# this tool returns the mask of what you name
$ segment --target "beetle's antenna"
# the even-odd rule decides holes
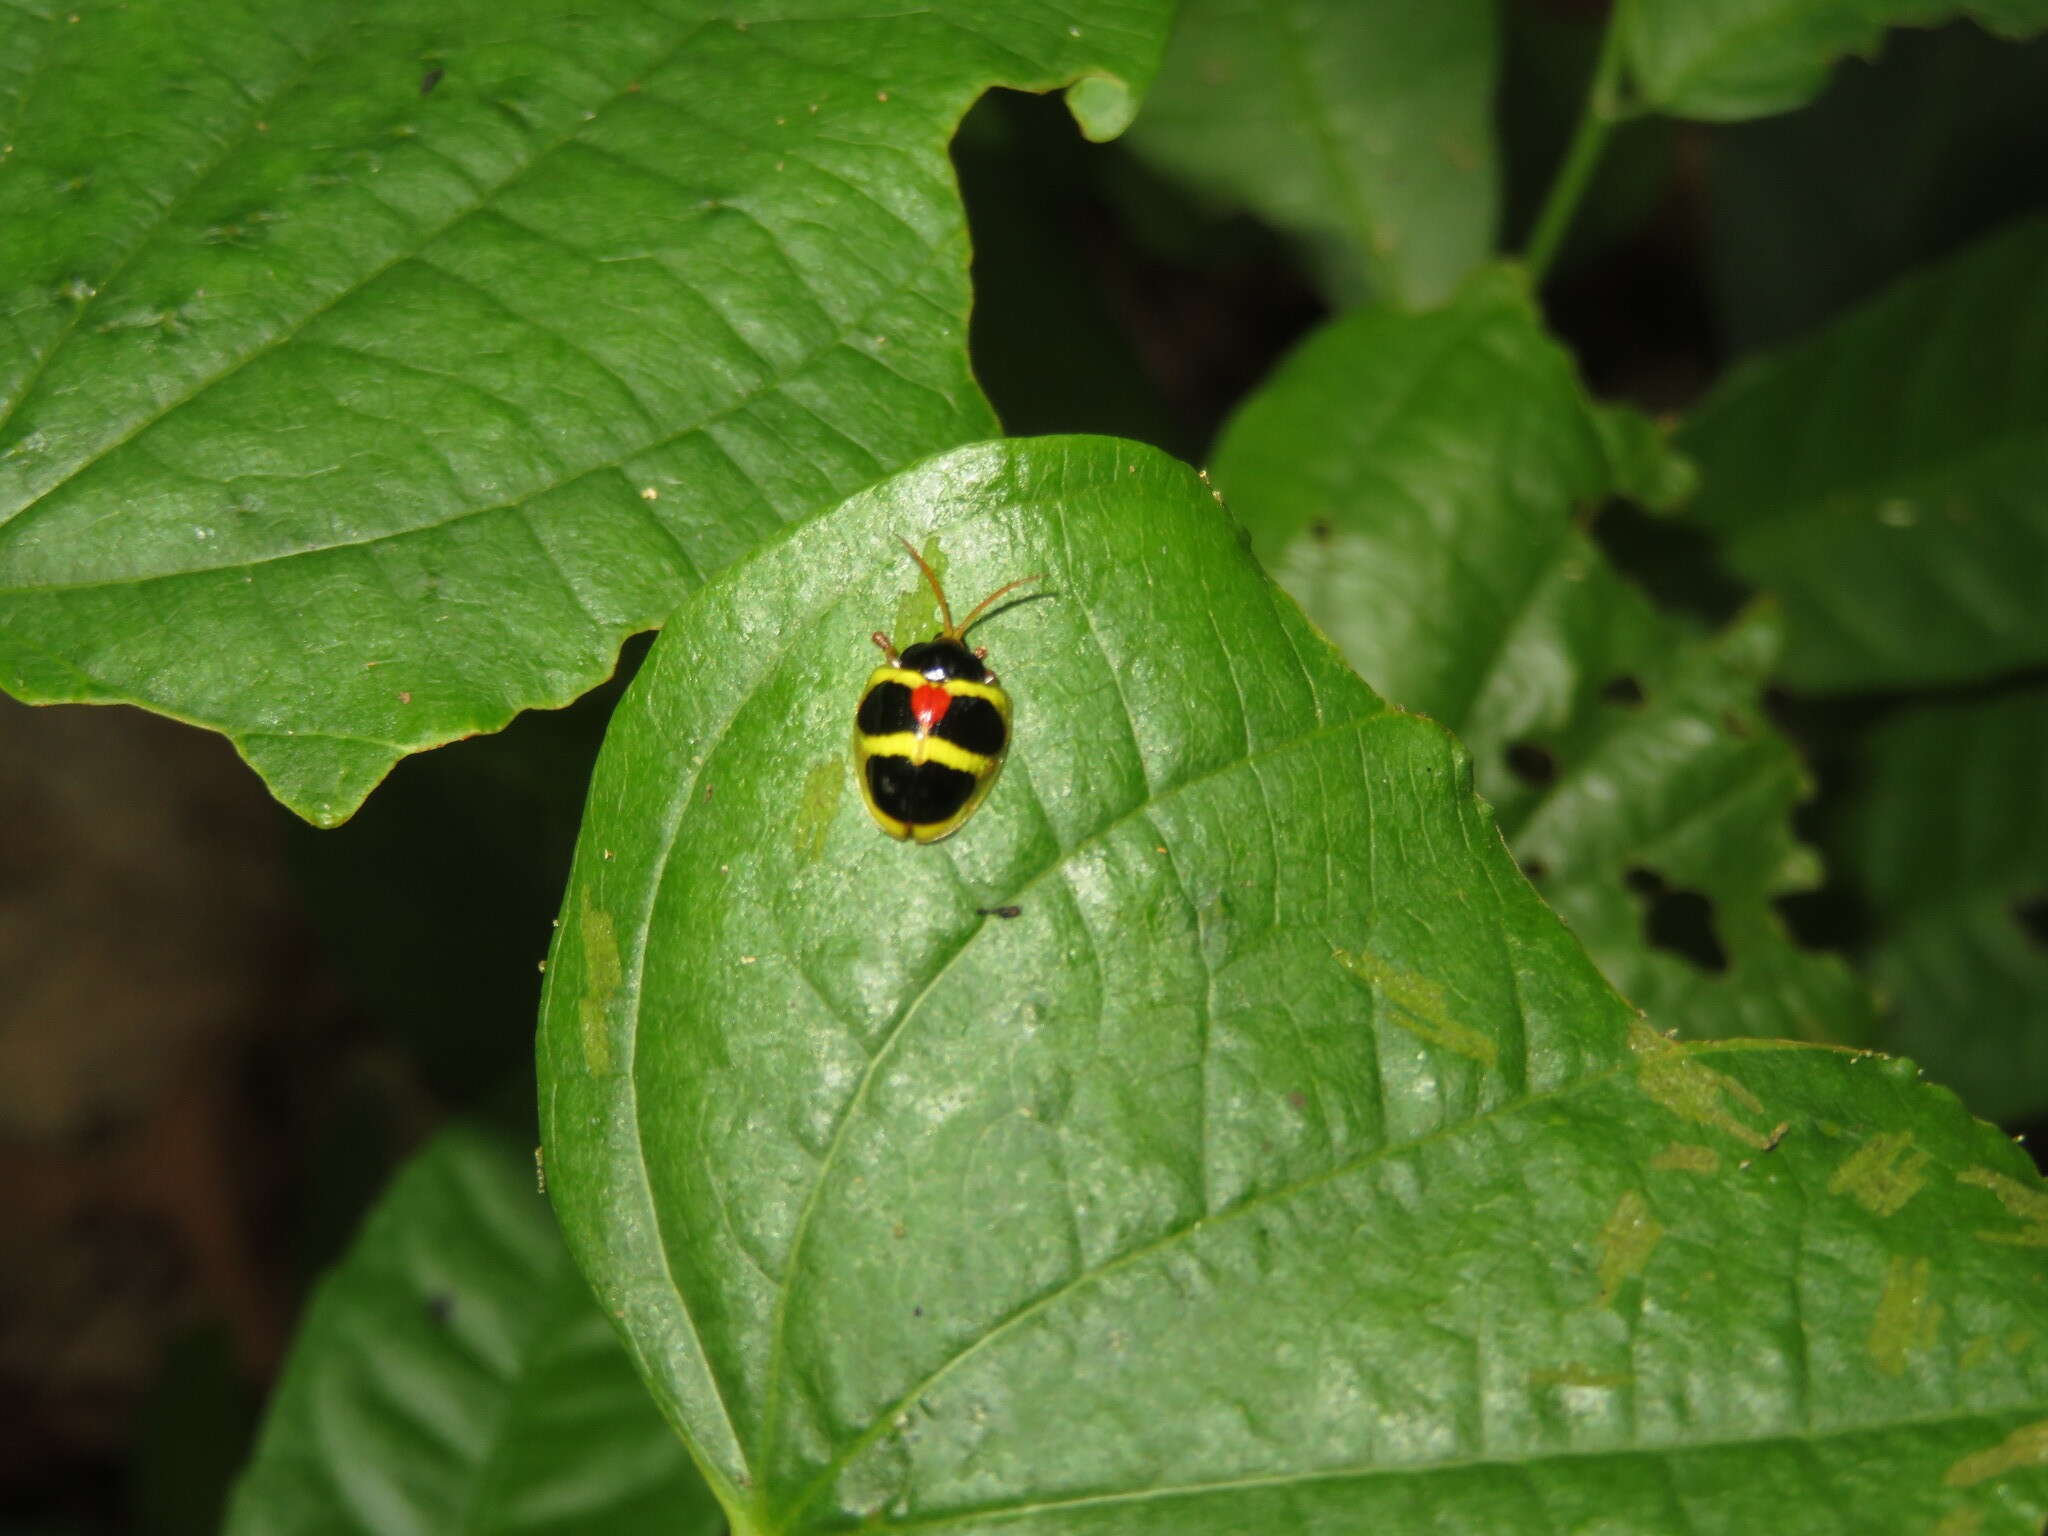
[[[937,599],[944,622],[942,633],[956,637],[963,631],[953,625],[948,601],[938,578],[916,548],[906,539],[899,535],[899,541],[926,577]]]
[[[991,593],[971,610],[966,620],[953,633],[956,638],[964,635],[985,611],[999,599],[1019,587],[1045,579],[1045,573],[1039,573],[1009,583]]]

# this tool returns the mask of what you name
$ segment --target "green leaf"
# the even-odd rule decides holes
[[[2021,46],[1996,40],[1971,25],[1960,24],[1929,33],[1895,31],[1876,62],[1845,64],[1818,98],[1803,110],[1715,131],[1706,156],[1711,271],[1723,334],[1738,353],[1785,342],[1835,317],[1917,264],[1943,255],[2043,202],[2035,168],[2048,160],[2048,37]]]
[[[712,1536],[722,1528],[716,1505],[644,1389],[561,1244],[527,1157],[497,1139],[459,1129],[445,1133],[400,1174],[343,1262],[325,1279],[304,1321],[253,1459],[238,1486],[226,1529],[229,1536],[485,1533],[661,1532],[668,1536]]]
[[[1133,1533],[1572,1530],[1809,1533],[1961,1527],[2016,1534],[2048,1514],[2048,1295],[2042,1187],[2018,1149],[1898,1063],[1784,1043],[1679,1046],[1639,1025],[1512,866],[1445,730],[1380,703],[1255,567],[1202,483],[1151,451],[1105,439],[1046,439],[957,450],[866,492],[707,584],[674,614],[608,736],[549,977],[540,1052],[550,1180],[571,1244],[725,1498],[737,1536],[842,1529]],[[949,843],[918,849],[880,836],[844,779],[867,634],[915,587],[893,534],[933,547],[961,595],[1042,570],[1045,591],[978,630],[1017,705],[1013,758],[983,810]]]
[[[2048,321],[2048,218],[2028,221],[1900,285],[1814,339],[1736,371],[1710,398],[1682,435],[1683,446],[1702,465],[1704,492],[1690,511],[1721,539],[1728,564],[1783,603],[1789,632],[1782,676],[1801,689],[1838,690],[1970,680],[2048,661],[2048,605],[2041,601],[2048,565],[2048,371],[2041,367]]]
[[[1627,28],[1628,64],[1641,103],[1676,116],[1720,120],[1762,116],[1799,106],[1819,92],[1833,63],[1846,54],[1874,52],[1888,27],[1933,25],[1966,16],[2007,37],[2022,37],[2048,27],[2048,0],[1625,0],[1616,17]]]
[[[30,701],[131,701],[225,732],[291,808],[324,825],[344,819],[400,755],[501,726],[520,708],[561,705],[607,676],[622,636],[657,623],[687,587],[780,527],[921,454],[992,429],[966,363],[967,244],[945,142],[964,110],[991,83],[1044,89],[1085,76],[1070,103],[1092,133],[1126,120],[1163,44],[1165,2],[947,0],[883,16],[851,0],[731,9],[696,0],[591,8],[558,0],[435,0],[82,3],[0,12],[0,56],[11,82],[0,122],[0,552],[0,685]]]
[[[1759,612],[1712,641],[1698,639],[1623,581],[1584,532],[1585,519],[1611,494],[1657,503],[1685,493],[1690,478],[1654,426],[1635,413],[1589,405],[1566,354],[1546,337],[1518,273],[1484,272],[1449,307],[1419,316],[1368,308],[1326,326],[1285,362],[1224,431],[1214,473],[1260,557],[1364,676],[1393,701],[1437,718],[1461,736],[1515,853],[1614,984],[1659,1025],[1692,1036],[1764,1035],[1854,1041],[1865,1033],[1868,1003],[1843,966],[1794,948],[1770,905],[1774,896],[1818,882],[1814,857],[1791,838],[1787,817],[1809,787],[1798,758],[1765,720],[1758,698],[1776,648],[1776,624]]]
[[[1306,240],[1329,291],[1350,302],[1370,293],[1400,303],[1427,304],[1443,298],[1490,250],[1497,216],[1498,180],[1491,114],[1498,50],[1495,7],[1486,0],[1444,0],[1426,7],[1360,5],[1347,0],[1183,0],[1164,65],[1129,141],[1143,157],[1221,203],[1247,208]]]
[[[1883,1037],[1917,1056],[1980,1115],[2008,1121],[2048,1112],[2048,805],[2042,796],[2043,764],[2048,762],[2048,699],[2037,692],[1988,703],[1941,704],[1910,709],[1877,729],[1859,754],[1859,790],[1848,825],[1846,858],[1878,927],[1868,968],[1888,1003]]]

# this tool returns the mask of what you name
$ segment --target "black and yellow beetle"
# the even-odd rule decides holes
[[[856,715],[854,741],[857,772],[866,804],[878,825],[892,837],[931,844],[955,832],[981,804],[999,773],[1008,744],[1012,712],[1010,698],[984,664],[985,650],[970,650],[964,643],[965,634],[1000,597],[1042,576],[1023,577],[990,593],[957,625],[936,574],[908,540],[899,540],[926,577],[938,602],[944,625],[932,640],[911,645],[898,655],[886,633],[871,636],[886,658],[867,680]]]

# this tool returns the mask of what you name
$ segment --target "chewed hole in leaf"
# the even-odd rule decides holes
[[[1641,899],[1644,909],[1643,926],[1646,943],[1680,956],[1704,970],[1717,974],[1727,971],[1729,959],[1715,929],[1712,900],[1700,892],[1672,887],[1655,871],[1642,867],[1629,868],[1624,877],[1627,887]]]
[[[1539,744],[1524,741],[1510,744],[1505,753],[1506,764],[1512,773],[1525,784],[1539,788],[1546,786],[1556,777],[1558,763],[1553,753]]]
[[[1810,951],[1852,951],[1872,940],[1873,923],[1860,895],[1846,882],[1832,881],[1818,889],[1792,892],[1773,898],[1772,907],[1798,947]]]
[[[1630,709],[1640,708],[1646,701],[1646,695],[1638,679],[1629,674],[1621,674],[1610,680],[1601,690],[1601,696],[1607,703]]]
[[[2048,948],[2048,893],[2042,893],[2014,901],[2012,909],[2014,919],[2028,939],[2037,946]]]

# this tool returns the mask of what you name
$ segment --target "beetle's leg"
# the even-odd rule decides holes
[[[871,635],[871,641],[881,649],[886,659],[888,665],[895,666],[898,661],[898,654],[894,648],[889,636],[885,633],[877,631]]]

